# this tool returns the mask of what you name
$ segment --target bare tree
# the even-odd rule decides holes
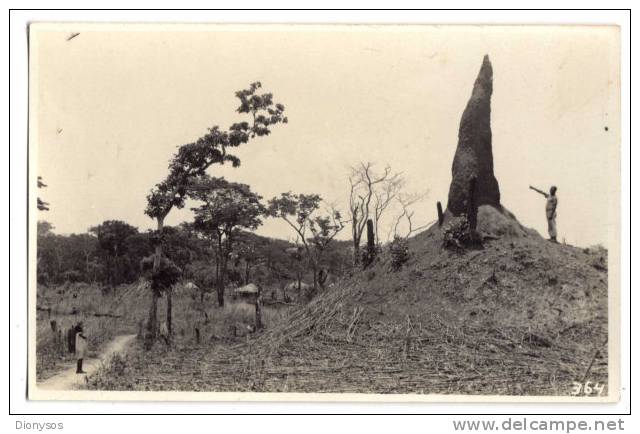
[[[287,192],[273,198],[268,203],[268,215],[283,219],[295,232],[306,252],[308,261],[313,273],[313,295],[318,291],[318,275],[323,255],[327,247],[344,227],[340,212],[332,208],[327,215],[317,215],[322,200],[319,194],[295,194]]]
[[[377,243],[380,244],[379,227],[384,213],[393,204],[394,200],[400,194],[406,183],[405,179],[400,172],[391,176],[379,185],[379,188],[374,189],[373,210],[373,219],[375,238]]]
[[[434,221],[424,224],[416,226],[414,220],[415,210],[411,207],[428,195],[428,191],[424,193],[398,194],[396,200],[400,208],[400,214],[396,217],[395,222],[392,228],[393,234],[393,238],[400,237],[399,233],[399,229],[401,222],[405,221],[407,225],[405,239],[408,238],[415,233],[430,226]]]
[[[381,174],[373,169],[373,164],[361,162],[358,166],[352,167],[349,177],[350,189],[349,206],[353,247],[353,261],[355,265],[359,262],[361,241],[368,219],[373,217],[376,229],[383,214],[399,191],[404,182],[401,173],[392,173],[390,166],[386,166]]]

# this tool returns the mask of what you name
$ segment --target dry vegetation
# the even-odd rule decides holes
[[[436,225],[409,241],[408,261],[395,271],[388,251],[366,270],[355,273],[302,307],[284,312],[275,312],[267,319],[267,331],[244,338],[225,338],[224,328],[241,316],[232,306],[211,312],[224,326],[211,325],[210,340],[197,345],[188,335],[180,336],[172,348],[158,346],[149,354],[137,348],[91,378],[90,387],[98,389],[127,390],[263,391],[330,392],[502,394],[509,395],[569,395],[572,382],[583,378],[596,350],[600,350],[588,379],[607,383],[607,261],[605,249],[583,249],[547,242],[536,233],[523,227],[505,210],[503,214],[490,207],[480,207],[479,230],[485,237],[482,247],[459,250],[442,248],[443,228]],[[197,317],[187,318],[176,312],[176,319],[191,324]],[[189,303],[188,297],[180,297],[180,303]]]
[[[39,287],[38,294],[36,368],[38,380],[46,379],[76,359],[67,351],[66,331],[75,323],[82,321],[89,340],[89,357],[96,357],[108,342],[118,335],[137,333],[140,339],[143,335],[141,330],[147,317],[147,302],[150,295],[148,284],[142,280],[136,283],[118,286],[115,291],[103,291],[99,285],[67,284],[56,287]],[[173,308],[174,346],[196,344],[196,326],[200,332],[201,344],[207,346],[212,342],[236,342],[248,334],[247,326],[254,325],[255,307],[248,303],[230,298],[225,308],[218,308],[211,293],[205,296],[204,305],[200,301],[200,292],[189,290],[179,283],[174,287]],[[263,320],[268,327],[276,325],[287,306],[278,307],[263,306]],[[55,321],[58,329],[62,330],[62,340],[52,331],[51,321]],[[159,312],[165,313],[166,298],[162,297],[159,304]]]
[[[88,335],[89,345],[89,356],[92,357],[99,353],[103,346],[117,335],[128,333],[135,329],[131,314],[135,305],[128,292],[103,292],[99,286],[80,283],[74,283],[53,287],[39,286],[37,298],[38,307],[37,316],[36,357],[36,370],[38,379],[45,379],[56,373],[63,365],[75,360],[74,354],[68,352],[66,332],[71,326],[82,320],[86,330],[91,330]],[[54,333],[51,322],[55,321],[59,333]]]

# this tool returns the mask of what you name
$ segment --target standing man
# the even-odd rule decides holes
[[[68,349],[69,353],[75,353],[75,344],[77,329],[77,324],[74,324],[68,329],[67,334],[67,339]]]
[[[86,372],[82,370],[83,360],[87,349],[87,339],[83,332],[83,325],[81,321],[76,327],[77,332],[75,336],[75,349],[77,361],[77,367],[76,374],[83,374]]]
[[[556,212],[558,201],[556,194],[557,188],[556,186],[552,186],[548,194],[532,186],[528,186],[533,190],[543,195],[547,199],[546,206],[546,214],[548,225],[548,230],[550,238],[550,241],[557,243]]]

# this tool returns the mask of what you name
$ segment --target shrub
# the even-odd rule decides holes
[[[443,247],[451,249],[462,249],[468,246],[480,243],[478,235],[473,232],[470,227],[466,215],[462,215],[454,218],[443,228]]]
[[[65,281],[70,282],[77,282],[81,281],[83,277],[82,273],[76,270],[68,270],[63,273],[63,277]]]
[[[376,258],[380,252],[380,248],[376,245],[376,246],[371,247],[367,245],[361,252],[361,263],[363,268],[367,268]]]
[[[150,256],[143,259],[140,264],[142,271],[148,276],[151,283],[151,287],[156,290],[163,290],[169,288],[178,281],[182,274],[182,270],[175,265],[171,260],[163,256],[162,255],[159,268],[155,273],[153,270],[154,256]]]
[[[390,243],[389,248],[391,259],[391,268],[395,271],[401,268],[403,264],[407,262],[409,258],[408,242],[406,239],[396,236],[392,242]]]
[[[120,353],[114,353],[111,357],[108,363],[109,363],[108,369],[111,375],[122,377],[126,374],[128,361],[126,356],[125,356]]]
[[[591,266],[600,271],[608,271],[608,251],[601,245],[597,245],[589,248],[584,249],[583,252],[590,255],[588,262]]]

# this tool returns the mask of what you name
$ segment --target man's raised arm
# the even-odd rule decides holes
[[[534,187],[530,185],[529,188],[533,190],[546,197],[549,195],[545,192]]]

